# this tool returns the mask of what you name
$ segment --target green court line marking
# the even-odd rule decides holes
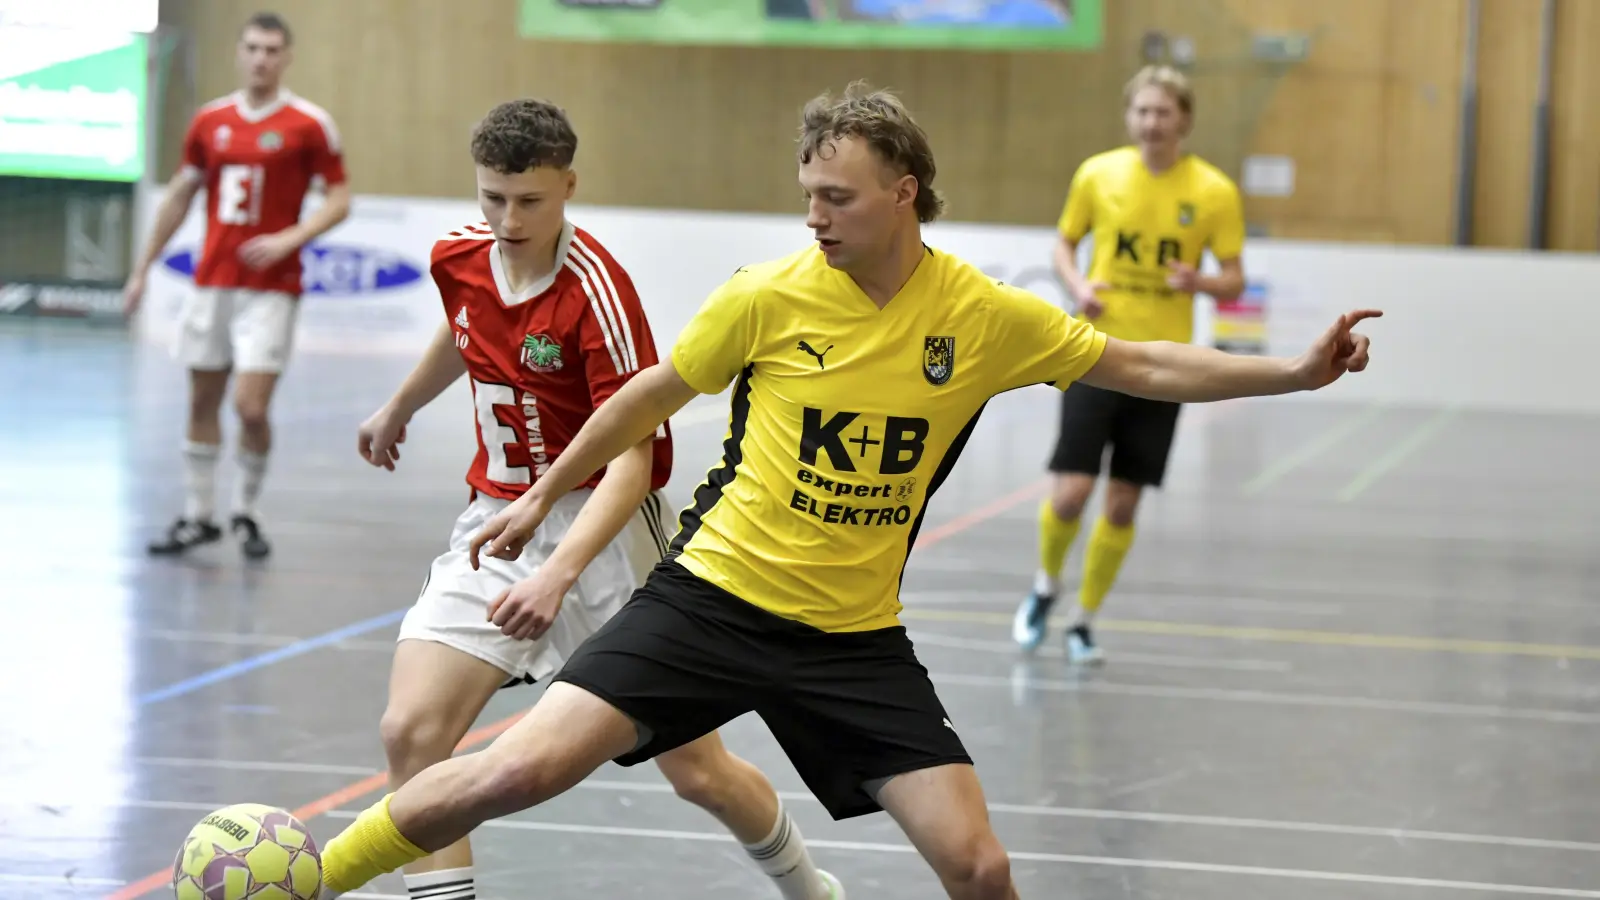
[[[1435,435],[1459,413],[1459,406],[1452,406],[1441,409],[1421,423],[1409,434],[1359,472],[1338,494],[1337,499],[1341,502],[1348,502],[1359,496],[1375,482],[1406,460]]]
[[[1384,408],[1375,404],[1352,416],[1333,428],[1265,468],[1240,489],[1246,494],[1256,494],[1270,486],[1286,475],[1305,464],[1355,432],[1382,413]]]

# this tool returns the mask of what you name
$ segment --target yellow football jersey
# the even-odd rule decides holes
[[[1180,261],[1198,268],[1207,247],[1220,262],[1236,258],[1242,253],[1245,231],[1241,199],[1235,183],[1217,168],[1193,155],[1185,155],[1169,170],[1154,176],[1146,167],[1137,148],[1129,146],[1099,154],[1087,159],[1074,175],[1057,229],[1074,243],[1093,233],[1093,256],[1087,279],[1112,285],[1098,294],[1105,307],[1094,326],[1112,337],[1134,341],[1161,340],[1190,342],[1193,335],[1193,294],[1168,287],[1169,262]]]
[[[900,577],[929,498],[948,475],[986,402],[997,393],[1041,382],[1064,388],[1094,365],[1104,348],[1106,336],[1034,294],[997,282],[966,261],[928,248],[906,286],[880,310],[849,276],[830,267],[814,246],[781,259],[742,268],[709,297],[675,343],[670,359],[687,384],[704,393],[718,393],[735,381],[722,464],[711,470],[683,514],[671,554],[689,571],[759,607],[826,631],[860,631],[898,624]]]

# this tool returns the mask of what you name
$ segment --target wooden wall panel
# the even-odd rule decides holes
[[[1191,147],[1233,174],[1249,152],[1288,153],[1298,162],[1297,192],[1291,198],[1247,200],[1249,218],[1279,235],[1434,243],[1449,239],[1462,0],[1353,0],[1336,8],[1322,0],[1118,0],[1108,6],[1106,47],[1097,53],[1011,54],[547,44],[520,40],[515,33],[515,0],[447,4],[432,0],[281,0],[275,5],[298,31],[291,85],[330,109],[343,127],[354,186],[366,192],[466,196],[472,188],[464,147],[471,124],[495,101],[526,93],[552,97],[568,108],[581,132],[580,196],[586,202],[616,205],[799,212],[792,146],[799,107],[812,94],[859,77],[898,89],[934,138],[952,217],[970,221],[1053,222],[1073,170],[1084,157],[1122,142],[1121,85],[1139,65],[1139,37],[1151,26],[1195,39],[1199,119]],[[232,89],[232,40],[254,0],[168,0],[168,19],[194,39],[196,95],[204,99]],[[1248,60],[1251,33],[1255,30],[1310,30],[1318,35],[1310,61],[1278,72]],[[176,121],[169,123],[165,172],[173,165]]]
[[[1383,193],[1385,216],[1396,238],[1410,242],[1449,243],[1452,239],[1457,208],[1455,193],[1460,171],[1458,160],[1462,94],[1461,82],[1467,14],[1464,3],[1414,2],[1388,3],[1388,24],[1385,32],[1386,102],[1384,122],[1387,176]]]
[[[1507,248],[1522,248],[1527,246],[1534,102],[1536,97],[1540,32],[1538,0],[1483,0],[1478,68],[1480,106],[1477,141],[1476,199],[1472,232],[1474,245]]]
[[[1600,116],[1595,113],[1600,107],[1600,4],[1590,0],[1561,0],[1557,7],[1555,47],[1553,53],[1551,163],[1547,241],[1549,249],[1588,252],[1600,251]]]

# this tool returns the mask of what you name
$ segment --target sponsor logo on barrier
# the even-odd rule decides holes
[[[0,283],[0,315],[22,315],[76,318],[92,318],[121,317],[123,309],[122,291],[116,287],[64,283],[52,284],[29,282]]]
[[[369,294],[403,287],[422,280],[426,268],[391,251],[355,245],[315,243],[301,251],[303,289],[306,294],[339,295]],[[186,278],[193,278],[197,253],[191,246],[175,250],[164,257],[163,264],[167,269]]]
[[[1268,285],[1261,280],[1248,281],[1242,294],[1236,299],[1217,301],[1213,333],[1213,345],[1218,349],[1238,354],[1257,355],[1266,354],[1268,347]]]

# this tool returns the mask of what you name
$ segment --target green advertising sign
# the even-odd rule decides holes
[[[123,181],[137,181],[144,172],[147,77],[146,36],[138,34],[5,27],[0,30],[0,175]]]
[[[993,50],[1093,49],[1100,46],[1103,37],[1101,0],[521,0],[519,28],[523,37],[552,40],[638,42],[713,45],[721,44]]]

